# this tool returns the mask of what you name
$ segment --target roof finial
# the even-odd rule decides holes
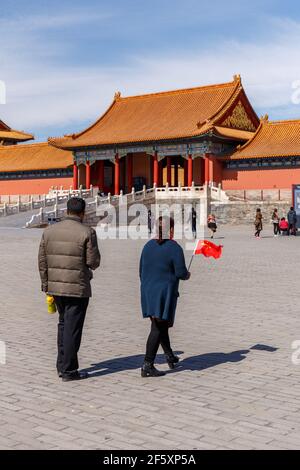
[[[119,91],[115,92],[114,99],[116,100],[120,99],[121,95],[121,93],[122,92]]]
[[[269,118],[268,114],[265,114],[263,117],[262,115],[260,120],[264,122],[268,122]]]
[[[235,74],[233,77],[234,82],[241,82],[241,75],[239,74]]]

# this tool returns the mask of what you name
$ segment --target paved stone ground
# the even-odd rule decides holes
[[[56,351],[56,316],[47,314],[36,267],[36,257],[41,231],[0,228],[0,260],[1,316],[0,339],[7,343],[7,365],[0,365],[0,449],[287,449],[300,448],[300,365],[293,365],[291,343],[300,338],[299,284],[300,266],[300,238],[271,238],[271,229],[266,229],[261,240],[254,239],[250,233],[251,227],[224,228],[219,233],[224,249],[224,257],[217,261],[200,257],[194,260],[191,280],[182,284],[175,327],[171,333],[174,349],[180,352],[181,366],[159,379],[141,379],[140,370],[149,323],[141,318],[139,304],[138,260],[144,241],[101,241],[102,265],[96,273],[93,285],[94,295],[89,309],[80,356],[81,367],[90,370],[90,379],[76,383],[63,383],[57,378],[54,366]],[[161,353],[158,359],[161,369],[167,369]]]

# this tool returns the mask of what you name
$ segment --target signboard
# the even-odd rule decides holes
[[[296,185],[293,185],[292,187],[293,199],[293,205],[297,215],[297,228],[300,227],[300,184]]]

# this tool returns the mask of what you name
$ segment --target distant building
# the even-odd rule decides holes
[[[259,125],[259,120],[246,95],[239,76],[235,76],[232,82],[222,84],[130,97],[123,97],[117,92],[111,105],[101,118],[88,128],[80,133],[58,138],[49,138],[49,144],[74,152],[74,186],[81,184],[95,184],[103,189],[118,194],[121,189],[126,192],[130,192],[132,187],[143,183],[149,186],[167,184],[177,186],[180,181],[183,186],[190,186],[193,180],[197,186],[209,181],[222,182],[223,163],[220,157],[232,154],[238,145],[246,142],[251,138]]]
[[[0,145],[11,145],[16,144],[20,142],[23,142],[34,139],[33,135],[22,132],[24,131],[19,131],[12,129],[6,124],[2,121],[0,119]]]
[[[46,143],[10,145],[4,145],[0,146],[0,194],[46,194],[51,186],[63,186],[68,188],[72,185],[73,169],[73,158],[71,152],[66,152],[50,146]]]
[[[293,184],[300,184],[300,120],[269,122],[267,117],[259,119],[247,97],[238,74],[231,82],[214,85],[128,97],[123,97],[117,92],[109,109],[91,126],[79,133],[48,139],[48,143],[17,145],[7,145],[15,143],[33,138],[30,134],[19,133],[8,128],[2,130],[0,120],[0,194],[47,192],[51,186],[79,187],[98,186],[103,192],[115,194],[130,192],[133,186],[137,190],[155,185],[183,186],[200,185],[210,182],[221,184],[224,190],[257,189],[291,189]]]

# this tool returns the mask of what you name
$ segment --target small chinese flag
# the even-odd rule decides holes
[[[216,259],[220,258],[222,254],[222,250],[223,246],[221,245],[216,245],[213,243],[207,240],[199,240],[196,246],[194,251],[194,255],[202,254],[206,257],[213,257]]]

